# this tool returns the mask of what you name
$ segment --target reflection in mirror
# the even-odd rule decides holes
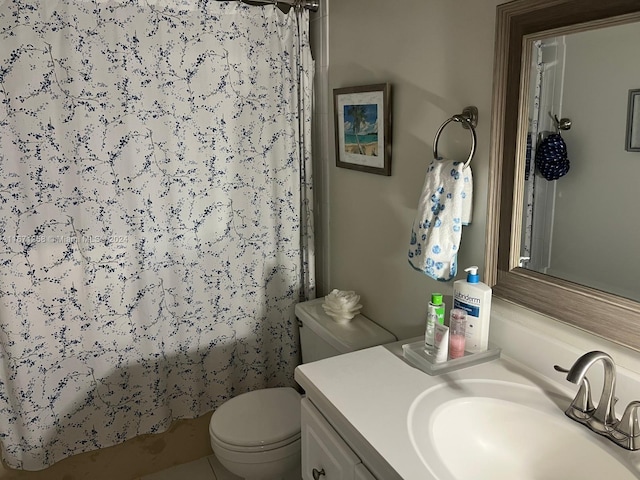
[[[522,264],[525,268],[635,300],[640,301],[640,256],[636,253],[640,242],[640,208],[636,208],[638,184],[640,177],[640,152],[630,152],[625,149],[627,126],[628,90],[640,88],[640,64],[636,51],[640,43],[640,26],[634,23],[545,38],[532,42],[529,82],[528,139],[532,148],[527,150],[526,157],[521,253]],[[542,173],[549,163],[563,160],[551,134],[558,133],[555,119],[564,117],[572,120],[570,129],[558,131],[566,147],[569,171],[556,180],[548,180]]]
[[[640,176],[640,153],[628,149],[627,123],[629,90],[640,89],[639,60],[636,51],[640,41],[640,0],[515,0],[497,6],[494,90],[492,112],[485,279],[491,285],[495,296],[628,347],[640,351],[640,256],[635,252],[640,239],[640,208],[634,198]],[[540,134],[554,133],[556,117],[561,124],[563,118],[571,118],[571,129],[561,131],[555,143],[566,146],[570,168],[553,169],[548,155],[541,168],[535,168],[535,153]],[[526,183],[527,137],[531,140],[529,179]],[[542,80],[536,97],[536,79],[539,75]]]

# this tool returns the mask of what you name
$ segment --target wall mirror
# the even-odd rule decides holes
[[[627,150],[628,122],[635,114],[628,111],[630,90],[640,89],[640,60],[632,53],[640,41],[640,2],[635,0],[516,0],[497,7],[495,70],[492,116],[491,154],[485,279],[494,287],[494,295],[639,351],[640,344],[640,256],[636,249],[640,242],[640,207],[634,197],[640,175],[640,153]],[[535,151],[540,142],[559,132],[566,147],[570,168],[561,178],[547,180],[535,164]],[[555,131],[563,116],[571,119],[571,129]]]

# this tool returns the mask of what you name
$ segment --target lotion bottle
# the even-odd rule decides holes
[[[445,325],[440,324],[436,324],[435,329],[434,339],[435,347],[435,363],[442,363],[447,361],[448,357],[449,333],[449,327]]]
[[[468,273],[466,280],[458,280],[454,282],[453,290],[454,302],[454,308],[464,310],[467,317],[465,337],[466,337],[465,348],[469,353],[479,353],[488,350],[488,341],[492,292],[491,287],[479,281],[478,266],[473,266],[464,270]]]

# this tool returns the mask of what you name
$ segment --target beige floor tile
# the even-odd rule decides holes
[[[220,480],[215,474],[206,456],[202,458],[185,464],[175,466],[170,468],[141,478],[140,480]]]
[[[177,420],[166,432],[138,436],[118,445],[75,455],[60,461],[48,468],[40,471],[28,471],[11,469],[0,463],[0,480],[123,480],[138,480],[155,472],[162,471],[176,465],[183,464],[211,455],[210,439],[208,429],[211,411],[200,418],[188,420]]]
[[[229,472],[225,467],[221,465],[218,459],[213,455],[209,455],[207,459],[216,475],[217,480],[242,480],[241,478]]]

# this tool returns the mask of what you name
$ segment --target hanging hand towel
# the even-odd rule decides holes
[[[414,223],[412,228],[408,259],[412,267],[437,280],[446,281],[455,277],[457,270],[456,259],[462,232],[462,226],[470,223],[472,215],[472,174],[470,166],[464,168],[464,163],[444,159],[434,160],[428,168]]]

